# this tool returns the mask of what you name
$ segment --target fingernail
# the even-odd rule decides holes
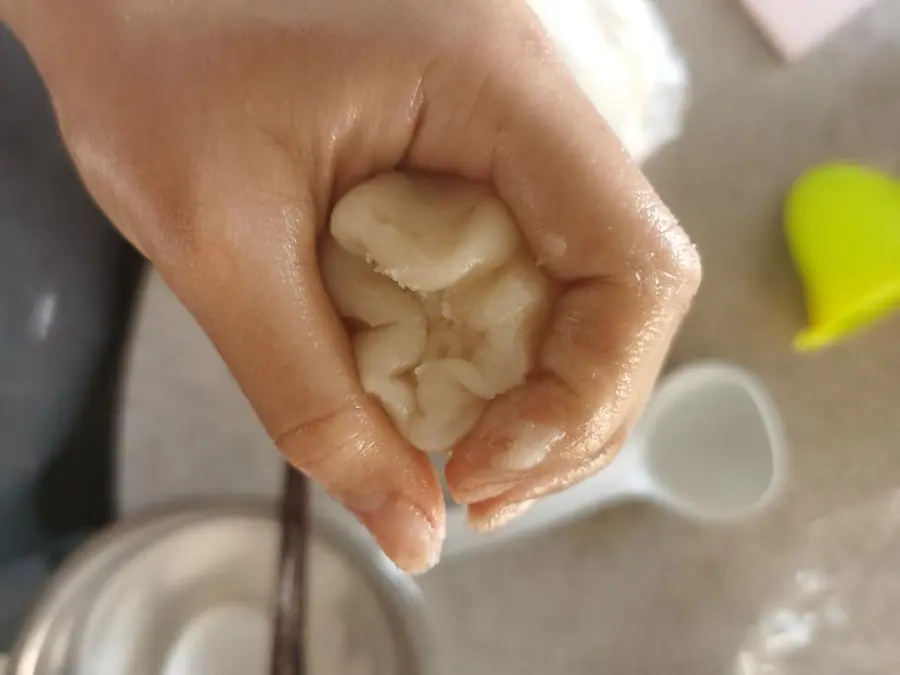
[[[517,429],[515,434],[506,444],[504,449],[496,450],[491,459],[488,467],[477,472],[466,480],[453,491],[454,498],[461,503],[470,504],[494,498],[508,491],[521,482],[525,474],[542,464],[557,443],[564,439],[565,433],[560,429],[531,422],[525,422]]]
[[[411,574],[421,574],[435,566],[439,560],[445,533],[444,523],[436,526],[423,510],[406,499],[388,496],[377,498],[368,498],[361,503],[357,501],[350,508],[373,535],[380,546],[399,568]]]
[[[532,422],[526,422],[516,429],[516,433],[509,443],[507,449],[494,455],[491,461],[492,468],[501,471],[517,471],[522,472],[530,470],[541,464],[550,452],[554,445],[563,439],[565,435],[562,430],[554,427],[536,424]]]
[[[474,515],[470,511],[467,518],[469,526],[477,532],[485,534],[493,532],[499,529],[525,514],[535,504],[536,500],[527,501],[505,505],[489,513]]]
[[[505,479],[493,476],[487,477],[481,482],[469,479],[455,489],[451,489],[452,496],[457,503],[464,505],[472,504],[488,500],[501,495],[508,491],[521,481],[518,477],[510,479],[509,476]]]

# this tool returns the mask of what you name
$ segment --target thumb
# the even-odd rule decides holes
[[[203,226],[191,228],[187,251],[172,252],[171,240],[165,254],[152,255],[162,276],[184,302],[213,341],[278,447],[291,463],[321,485],[356,515],[399,567],[413,573],[425,571],[437,562],[445,532],[445,511],[442,489],[429,459],[400,438],[381,408],[366,397],[359,383],[348,339],[323,287],[316,260],[314,219],[306,216],[313,211],[286,204],[273,207],[257,199],[242,199],[220,189],[216,213],[204,215],[204,222],[230,223],[207,232]]]

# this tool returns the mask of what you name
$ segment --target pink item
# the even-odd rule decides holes
[[[863,9],[872,4],[874,0],[741,0],[771,42],[785,60],[792,61],[800,58],[808,53]]]

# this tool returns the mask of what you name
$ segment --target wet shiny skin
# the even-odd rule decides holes
[[[493,522],[508,505],[556,490],[603,466],[636,419],[699,280],[699,263],[693,247],[556,57],[535,16],[518,0],[305,0],[226,0],[215,3],[175,3],[138,0],[0,2],[0,8],[31,52],[49,85],[67,142],[90,191],[118,227],[152,262],[210,336],[283,453],[359,514],[389,555],[407,570],[422,571],[437,559],[444,530],[445,507],[440,485],[428,459],[403,440],[377,403],[366,396],[357,377],[349,341],[322,285],[315,244],[337,199],[365,178],[396,167],[411,167],[490,183],[511,212],[532,255],[565,291],[556,302],[532,379],[491,403],[475,428],[455,449],[446,470],[449,486],[477,522]],[[498,467],[494,455],[508,452],[523,421],[560,431],[543,461],[521,472]]]

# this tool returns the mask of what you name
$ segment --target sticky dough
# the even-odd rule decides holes
[[[533,366],[549,303],[549,284],[523,243],[510,211],[485,187],[457,180],[395,174],[382,175],[350,191],[335,207],[321,257],[323,279],[335,306],[350,328],[360,379],[365,391],[378,398],[402,435],[417,448],[430,452],[447,451],[473,427],[491,399],[523,382]]]

